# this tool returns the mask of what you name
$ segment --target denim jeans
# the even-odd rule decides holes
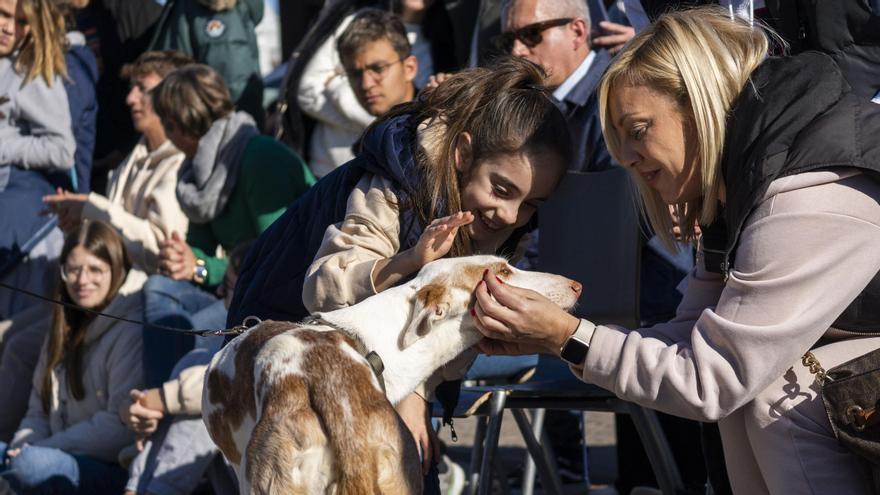
[[[26,446],[9,464],[5,464],[7,444],[0,442],[0,474],[10,485],[13,490],[21,495],[40,494],[78,494],[87,495],[116,494],[121,493],[125,486],[126,472],[121,466],[104,462],[87,456],[74,455],[58,449],[35,446]]]
[[[150,324],[182,329],[216,329],[225,328],[226,311],[222,301],[210,293],[189,282],[183,281],[176,281],[161,275],[154,275],[149,278],[144,287],[144,320]],[[147,388],[158,387],[169,378],[176,363],[188,352],[194,348],[196,339],[192,336],[154,328],[145,327],[143,333],[143,356],[144,370]]]

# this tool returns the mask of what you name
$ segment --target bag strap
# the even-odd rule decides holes
[[[812,352],[806,352],[802,358],[802,364],[809,369],[810,373],[816,376],[816,380],[820,386],[824,386],[827,381],[833,381],[827,374],[826,370],[821,365],[818,360]]]

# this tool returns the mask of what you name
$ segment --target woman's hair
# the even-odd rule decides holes
[[[211,67],[201,64],[189,64],[171,72],[152,91],[152,101],[154,110],[166,129],[174,128],[187,135],[199,138],[205,135],[215,121],[230,114],[234,109],[229,90],[223,78]]]
[[[59,364],[63,362],[68,377],[67,382],[72,396],[77,400],[82,400],[85,396],[82,379],[83,371],[81,367],[84,342],[88,327],[95,318],[92,314],[60,305],[55,307],[47,345],[47,358],[40,391],[44,412],[49,413],[52,386],[51,381],[52,370]],[[122,239],[115,229],[103,222],[86,220],[75,230],[66,237],[58,262],[63,265],[74,248],[82,247],[90,253],[110,265],[111,269],[110,289],[104,302],[96,310],[104,309],[116,295],[124,282],[131,265]],[[61,278],[59,270],[57,296],[63,302],[74,304]]]
[[[50,87],[56,75],[66,77],[67,73],[65,58],[65,26],[64,17],[54,0],[21,0],[22,10],[29,25],[30,31],[23,41],[15,63],[16,71],[25,75],[25,82],[29,82],[41,75]]]
[[[695,220],[706,226],[714,221],[723,180],[720,163],[726,130],[727,114],[752,73],[767,56],[769,45],[768,32],[757,26],[753,29],[747,22],[737,17],[733,21],[727,11],[717,6],[705,6],[665,14],[629,42],[607,69],[599,85],[600,118],[604,136],[611,155],[620,162],[620,143],[612,123],[609,101],[614,90],[623,86],[643,86],[673,99],[680,107],[685,119],[685,128],[693,129],[696,139],[696,156],[702,173],[701,198],[676,205],[683,238],[690,240],[695,238]],[[667,206],[658,193],[649,187],[638,174],[631,170],[640,193],[642,210],[655,232],[667,247],[673,246],[672,223]]]
[[[431,134],[438,138],[438,152],[429,158],[421,149],[417,156],[417,164],[422,172],[422,184],[409,200],[422,223],[426,225],[439,215],[450,215],[462,210],[460,180],[456,167],[456,149],[465,132],[471,136],[468,169],[488,158],[507,154],[524,153],[553,155],[557,160],[554,164],[561,174],[571,159],[571,137],[565,118],[555,104],[549,91],[543,85],[547,75],[539,66],[524,59],[503,56],[488,68],[478,67],[456,73],[434,89],[424,90],[415,101],[396,106],[374,124],[405,114],[412,115],[413,122],[427,125],[428,129],[441,129]],[[473,250],[466,230],[460,228],[450,255],[459,256],[470,254]]]

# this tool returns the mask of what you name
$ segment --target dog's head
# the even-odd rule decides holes
[[[581,292],[581,284],[559,275],[517,269],[501,257],[482,255],[441,259],[425,265],[408,285],[415,291],[412,314],[409,323],[400,336],[400,346],[404,349],[440,325],[453,324],[459,327],[475,328],[470,312],[475,302],[474,290],[483,277],[485,270],[490,270],[506,284],[538,292],[566,310],[573,308]]]

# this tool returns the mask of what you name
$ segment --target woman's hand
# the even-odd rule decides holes
[[[431,464],[431,460],[440,457],[439,444],[430,418],[427,402],[417,394],[413,393],[399,402],[395,408],[414,437],[422,462],[423,475],[427,474]]]
[[[143,449],[143,441],[157,430],[159,421],[164,417],[165,409],[159,389],[151,389],[144,391],[133,389],[130,393],[131,403],[120,406],[119,415],[121,420],[128,428],[137,434],[137,446],[139,451]]]
[[[161,273],[175,280],[184,280],[189,281],[193,279],[196,262],[196,258],[191,248],[181,237],[176,231],[173,231],[169,239],[159,243],[159,269]]]
[[[59,226],[63,232],[68,233],[81,224],[83,208],[89,197],[84,194],[75,194],[57,187],[56,194],[44,196],[42,200],[47,205],[47,209],[43,211],[43,214],[56,213],[59,219]]]
[[[470,212],[459,212],[453,215],[434,220],[427,226],[415,246],[411,248],[411,252],[420,267],[435,260],[439,259],[446,255],[452,247],[459,228],[474,222],[474,215]]]
[[[475,290],[476,298],[473,314],[477,327],[486,338],[477,346],[485,352],[497,354],[505,353],[522,354],[539,352],[552,355],[559,355],[560,349],[566,339],[574,333],[581,321],[540,294],[531,290],[514,287],[505,284],[488,269]],[[503,341],[498,343],[492,341]]]

